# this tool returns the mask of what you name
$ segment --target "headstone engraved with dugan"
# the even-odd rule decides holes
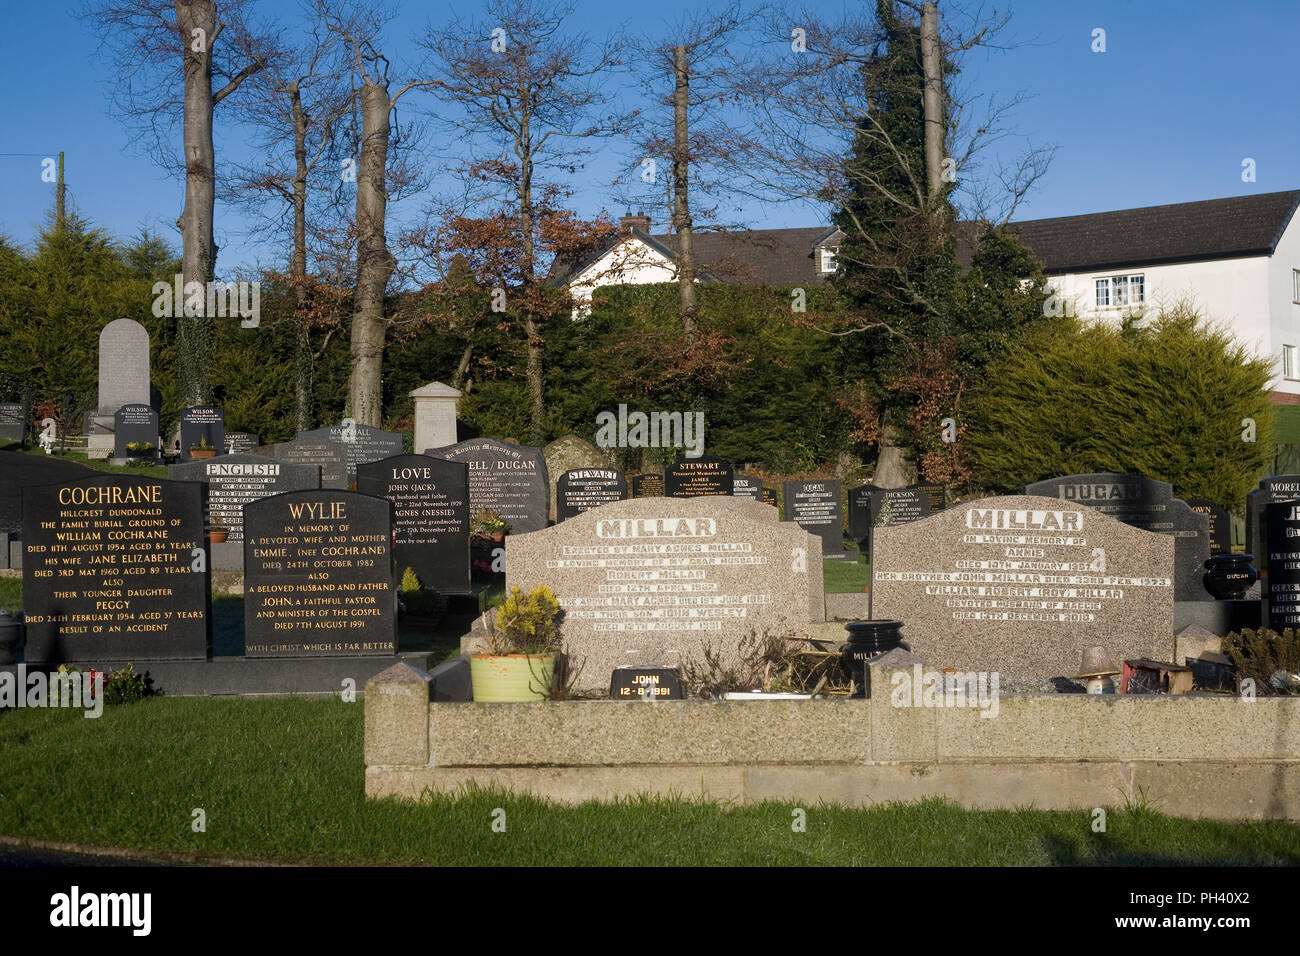
[[[497,512],[509,525],[512,535],[546,528],[550,508],[550,487],[547,467],[542,449],[532,446],[523,446],[488,438],[480,438],[460,442],[455,445],[429,450],[424,453],[433,457],[468,463],[470,504],[472,513],[487,508]]]
[[[720,495],[688,499],[652,498],[625,500],[591,509],[546,530],[507,537],[507,584],[526,590],[544,584],[551,587],[564,613],[561,634],[575,667],[582,666],[578,689],[608,689],[613,668],[629,665],[679,666],[684,660],[702,660],[706,644],[734,663],[740,640],[750,633],[806,635],[809,623],[825,616],[819,539],[791,523],[777,522],[773,511],[760,503]]]
[[[874,528],[871,617],[901,620],[912,651],[932,666],[1001,673],[1008,677],[1047,678],[1075,674],[1084,649],[1100,644],[1115,658],[1173,659],[1174,538],[1135,528],[1092,509],[1042,496],[1004,496],[966,502],[915,523]]]

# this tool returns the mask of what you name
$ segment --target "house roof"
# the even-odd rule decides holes
[[[1047,273],[1082,272],[1114,267],[1271,255],[1300,203],[1300,189],[1263,194],[1011,223],[1023,241],[1043,263]]]

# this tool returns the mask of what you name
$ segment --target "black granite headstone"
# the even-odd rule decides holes
[[[751,476],[735,475],[733,479],[733,489],[732,493],[734,497],[756,500],[762,500],[762,480]]]
[[[119,408],[114,415],[114,457],[119,459],[140,454],[128,450],[127,445],[133,443],[148,443],[153,446],[153,450],[147,457],[157,458],[160,452],[159,441],[159,413],[150,406],[143,404],[127,404]]]
[[[667,497],[684,497],[732,495],[734,476],[732,465],[723,459],[712,456],[704,456],[697,458],[680,458],[665,470],[665,493]]]
[[[96,474],[64,484],[23,488],[23,597],[27,634],[26,659],[29,663],[145,661],[207,659],[211,645],[209,576],[203,516],[207,489],[202,484],[114,474]]]
[[[946,490],[944,485],[931,483],[919,483],[908,486],[908,490],[917,490],[923,492],[929,500],[930,514],[935,514],[945,509],[946,505]]]
[[[843,524],[841,504],[841,482],[837,480],[821,481],[787,481],[783,483],[783,496],[786,521],[794,521],[806,531],[816,535],[821,539],[822,555],[823,559],[843,559],[845,555],[843,544]]]
[[[1210,557],[1209,518],[1195,512],[1183,501],[1173,497],[1170,483],[1139,476],[1114,473],[1092,473],[1058,477],[1026,485],[1025,494],[1053,497],[1094,508],[1132,526],[1175,537],[1175,601],[1207,601],[1212,599],[1203,584],[1204,562]]]
[[[613,700],[649,700],[656,701],[685,699],[679,673],[676,668],[647,666],[643,667],[626,666],[615,668],[612,672],[609,697]]]
[[[1186,499],[1187,505],[1195,511],[1207,515],[1209,519],[1210,556],[1231,553],[1231,517],[1228,511],[1206,498]]]
[[[190,460],[190,449],[202,444],[220,454],[225,447],[224,434],[224,411],[214,406],[200,405],[182,409],[180,420],[180,449],[182,462]]]
[[[1255,564],[1263,580],[1267,575],[1267,555],[1265,537],[1264,507],[1268,504],[1300,498],[1300,475],[1273,475],[1261,480],[1257,488],[1247,494],[1245,513],[1245,552],[1255,556]]]
[[[314,442],[331,441],[340,443],[347,453],[347,487],[351,488],[356,481],[356,469],[359,464],[375,462],[388,457],[402,454],[404,450],[404,439],[402,434],[360,424],[340,424],[298,433],[295,440]]]
[[[351,483],[348,478],[348,453],[341,443],[329,441],[308,441],[296,440],[258,448],[255,454],[274,457],[288,463],[303,465],[315,465],[321,469],[321,487],[349,491]]]
[[[873,503],[870,491],[873,486],[867,485],[853,488],[848,491],[847,498],[848,522],[851,538],[860,544],[864,552],[868,551],[866,544],[869,540],[874,520]]]
[[[246,432],[227,432],[225,438],[226,454],[252,454],[260,445],[260,439],[257,434]]]
[[[1268,627],[1279,634],[1287,628],[1300,628],[1300,499],[1285,502],[1265,504],[1264,509],[1265,541],[1269,572],[1263,591],[1266,601]]]
[[[168,477],[174,480],[199,481],[208,484],[208,506],[211,528],[224,528],[229,532],[227,541],[241,543],[244,539],[244,508],[254,500],[290,491],[313,490],[320,488],[320,467],[313,465],[302,465],[270,459],[263,455],[229,455],[168,466]]]
[[[390,499],[394,506],[394,520],[396,571],[399,581],[406,568],[412,568],[423,587],[445,594],[470,594],[469,483],[467,464],[420,455],[400,455],[358,465],[358,492]]]
[[[245,652],[248,657],[388,656],[396,653],[396,597],[391,546],[393,504],[386,499],[347,491],[321,490],[286,493],[256,500],[245,508],[244,610],[245,614]]]
[[[632,498],[653,497],[664,497],[664,486],[663,475],[656,473],[649,473],[631,476],[631,494]]]
[[[779,507],[779,500],[775,490],[765,486],[761,492],[761,501],[774,507]]]
[[[566,471],[557,479],[556,494],[557,521],[563,521],[603,504],[626,499],[628,495],[627,483],[623,474],[617,470],[605,468],[585,468]]]
[[[441,448],[427,450],[424,454],[453,461],[465,462],[469,468],[469,487],[471,512],[476,513],[484,507],[495,511],[509,524],[512,535],[539,530],[547,526],[550,507],[550,489],[548,473],[542,449],[532,446],[524,446],[489,438],[476,438]]]
[[[21,443],[25,436],[28,417],[28,407],[21,403],[0,403],[0,443],[7,442],[14,442]]]

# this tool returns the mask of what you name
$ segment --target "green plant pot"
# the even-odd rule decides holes
[[[515,655],[499,656],[487,654],[471,654],[471,676],[474,702],[512,702],[541,700],[546,698],[556,663],[556,653],[535,655]]]

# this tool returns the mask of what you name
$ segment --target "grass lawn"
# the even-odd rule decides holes
[[[964,811],[943,801],[887,805],[865,810],[811,806],[805,833],[792,832],[792,805],[779,803],[729,808],[684,797],[565,807],[502,792],[474,791],[415,804],[363,799],[362,704],[334,700],[161,698],[108,709],[98,720],[59,710],[0,710],[0,833],[11,836],[183,854],[196,860],[225,857],[269,859],[288,862],[561,865],[860,865],[1295,864],[1300,862],[1300,828],[1282,823],[1227,823],[1171,819],[1145,807],[1109,811],[1106,833],[1093,833],[1090,812]],[[505,810],[506,833],[492,832],[493,809]],[[206,833],[192,832],[194,809],[206,811]]]
[[[98,460],[88,459],[84,453],[71,450],[64,454],[58,454],[56,442],[56,455],[46,456],[45,452],[38,446],[26,449],[23,453],[43,458],[50,457],[57,457],[65,461],[93,469],[107,472],[140,475],[159,478],[167,478],[167,467],[157,465],[137,465],[117,467],[109,465],[106,460]],[[9,446],[9,450],[16,451],[20,450],[16,444]]]

